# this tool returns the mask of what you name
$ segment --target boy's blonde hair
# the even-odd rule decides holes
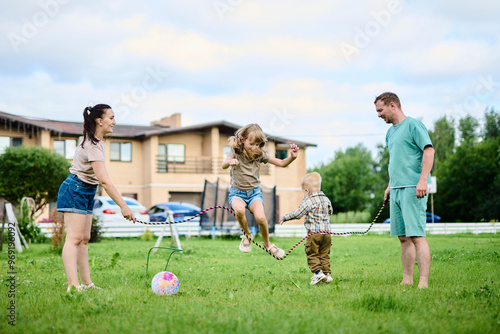
[[[230,147],[233,148],[236,153],[241,154],[250,162],[255,161],[263,155],[262,150],[267,142],[267,138],[264,133],[261,127],[257,124],[253,123],[246,126],[237,130],[234,136],[231,136],[228,140]],[[255,143],[259,145],[259,149],[254,151],[253,154],[250,154],[244,150],[244,147],[241,138],[245,139],[245,140],[249,139]]]
[[[308,190],[311,192],[319,192],[321,189],[321,185],[322,179],[320,174],[316,172],[311,172],[313,173],[306,174],[303,178],[301,182],[301,186],[303,190]]]

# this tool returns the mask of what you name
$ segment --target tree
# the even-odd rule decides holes
[[[49,202],[57,200],[58,190],[61,184],[68,175],[70,164],[65,158],[48,149],[40,147],[8,147],[4,153],[0,156],[0,198],[4,198],[13,204],[17,206],[23,197],[32,197],[36,203],[34,212],[36,212],[45,207]]]
[[[500,114],[493,109],[495,108],[491,108],[488,112],[488,110],[485,111],[485,126],[484,130],[483,137],[485,140],[500,137]]]
[[[369,151],[359,143],[356,147],[346,149],[345,153],[340,150],[335,153],[334,159],[328,165],[321,165],[319,168],[313,169],[322,175],[322,189],[326,196],[330,198],[335,211],[348,213],[348,211],[361,212],[369,207],[370,200],[373,195],[373,186],[376,182],[375,171],[375,163]]]
[[[377,156],[376,171],[375,183],[373,187],[373,191],[374,195],[369,209],[371,217],[375,217],[375,215],[380,211],[380,207],[384,200],[384,193],[388,185],[389,181],[389,174],[388,169],[390,156],[389,151],[386,146],[380,144],[376,146],[378,150]],[[379,223],[391,215],[387,205],[385,209],[381,214],[378,219]]]
[[[477,202],[472,211],[475,217],[481,217],[480,220],[487,221],[500,221],[500,174],[496,176],[488,190],[486,190],[486,195],[484,201],[480,202]],[[500,158],[499,160],[498,168],[500,168]],[[500,156],[500,150],[499,152],[499,158]]]
[[[472,145],[476,143],[478,139],[477,128],[479,124],[477,120],[473,116],[467,115],[467,116],[459,120],[459,126],[458,126],[460,134],[460,144]]]
[[[436,171],[439,165],[447,159],[454,152],[455,146],[455,126],[453,118],[448,119],[447,116],[444,116],[435,122],[433,131],[429,131],[429,135],[431,139],[435,151],[434,166],[433,170]]]
[[[437,173],[437,178],[439,182],[439,189],[435,197],[435,206],[437,211],[447,221],[481,221],[500,218],[491,216],[494,212],[495,199],[491,194],[498,194],[498,179],[500,172],[500,166],[499,151],[500,139],[485,140],[475,145],[467,142],[459,146],[454,154],[442,164]]]

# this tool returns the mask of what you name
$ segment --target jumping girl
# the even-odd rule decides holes
[[[253,238],[250,232],[245,215],[246,206],[254,216],[264,241],[264,248],[276,257],[281,258],[285,255],[283,250],[270,243],[269,236],[268,225],[264,210],[260,178],[260,163],[269,163],[281,167],[286,167],[297,158],[299,149],[297,145],[293,144],[290,145],[291,152],[290,156],[284,159],[279,159],[271,156],[263,150],[267,139],[260,126],[256,124],[250,124],[236,131],[235,135],[228,139],[231,148],[230,152],[222,164],[222,169],[226,169],[231,166],[230,174],[231,178],[231,184],[229,196],[229,204],[232,208],[241,227],[245,234]],[[252,247],[249,239],[245,235],[241,235],[242,240],[239,247],[240,251],[245,252],[250,252]]]

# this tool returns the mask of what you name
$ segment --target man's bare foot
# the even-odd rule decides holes
[[[413,281],[409,280],[407,280],[403,279],[400,284],[400,285],[404,286],[402,285],[412,285],[413,283]]]
[[[427,289],[428,287],[428,283],[419,283],[418,288],[419,289]]]

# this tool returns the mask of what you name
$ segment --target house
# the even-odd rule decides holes
[[[135,198],[148,208],[158,202],[174,201],[190,202],[199,206],[205,181],[229,183],[229,169],[223,170],[221,164],[229,149],[227,139],[242,126],[223,121],[181,127],[181,115],[177,113],[153,122],[149,126],[115,125],[113,134],[105,140],[107,167],[111,180],[122,195]],[[0,112],[0,155],[6,146],[40,146],[49,148],[71,160],[82,132],[83,124],[79,122],[67,122],[24,117]],[[285,169],[268,164],[261,165],[261,179],[263,187],[276,187],[279,216],[296,208],[303,197],[299,183],[306,172],[306,148],[317,145],[268,135],[269,140],[265,149],[270,154],[284,159],[288,154],[290,142],[300,146],[299,157]]]

